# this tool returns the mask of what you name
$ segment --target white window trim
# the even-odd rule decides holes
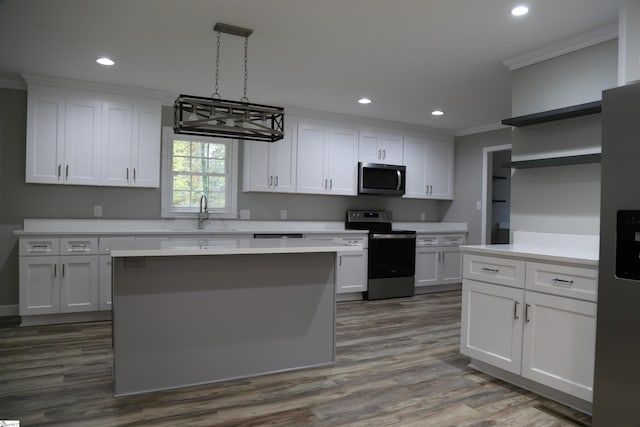
[[[161,185],[161,217],[166,218],[196,218],[198,213],[198,209],[188,210],[190,211],[180,210],[181,211],[172,210],[170,205],[171,195],[171,181],[172,177],[171,170],[171,153],[169,148],[174,137],[179,136],[173,133],[173,127],[163,127],[162,150]],[[238,140],[227,140],[230,144],[230,148],[228,162],[230,168],[231,188],[231,192],[229,200],[229,206],[223,211],[209,209],[209,218],[221,218],[234,219],[238,217],[237,205],[238,193],[238,150]],[[212,141],[217,138],[203,137],[198,137],[199,139]]]

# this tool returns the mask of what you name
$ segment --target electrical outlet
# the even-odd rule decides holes
[[[93,207],[94,213],[94,217],[102,217],[102,205],[94,205]]]
[[[426,219],[426,214],[425,212],[421,212],[420,215],[420,219],[421,221],[425,221]]]
[[[250,218],[250,210],[246,209],[247,210],[242,210],[241,208],[240,213],[240,219],[245,220],[251,219]]]
[[[281,210],[280,213],[280,219],[282,220],[286,220],[287,218],[287,210]]]

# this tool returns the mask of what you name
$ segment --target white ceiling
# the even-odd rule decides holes
[[[250,102],[308,109],[416,124],[456,131],[490,125],[510,116],[511,93],[510,72],[501,61],[560,42],[616,21],[621,0],[529,0],[530,14],[520,18],[511,17],[510,8],[518,1],[504,0],[0,0],[0,79],[18,79],[23,72],[140,87],[208,97],[213,92],[216,38],[212,28],[216,21],[250,28],[248,64],[248,95]],[[222,34],[220,92],[223,98],[238,99],[242,96],[243,38]],[[100,55],[113,56],[117,65],[105,69],[93,61]],[[374,103],[363,107],[355,101],[362,96],[372,97]],[[429,113],[436,107],[446,111],[446,115],[435,119]]]

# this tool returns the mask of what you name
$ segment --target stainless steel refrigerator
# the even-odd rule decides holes
[[[602,157],[600,249],[594,392],[592,426],[604,427],[640,426],[640,83],[604,91],[602,107]]]

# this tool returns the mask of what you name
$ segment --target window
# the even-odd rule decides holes
[[[214,217],[225,218],[237,218],[237,182],[238,144],[236,140],[198,136],[174,134],[172,128],[166,126],[163,130],[162,153],[163,157],[162,178],[162,217],[193,217],[193,214],[199,212],[201,196],[205,195],[208,200],[209,213]]]

